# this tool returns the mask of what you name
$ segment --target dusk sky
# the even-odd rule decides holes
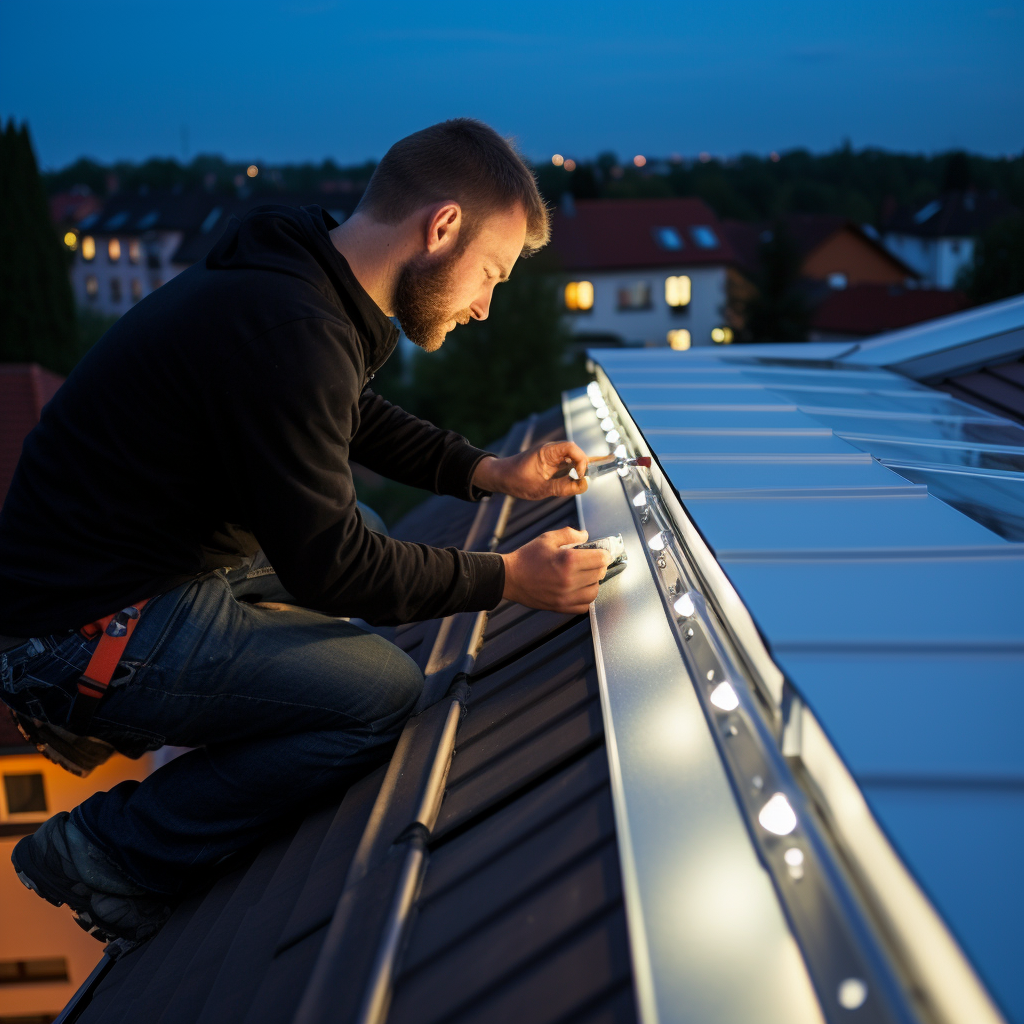
[[[392,141],[432,122],[460,114],[479,117],[517,138],[526,155],[541,160],[556,151],[582,159],[612,149],[620,156],[760,153],[803,146],[819,152],[843,143],[929,153],[959,147],[991,155],[1020,153],[1024,144],[1024,0],[923,0],[654,2],[375,3],[287,0],[145,2],[5,0],[0,1],[0,115],[28,121],[42,166],[53,169],[84,154],[104,161],[203,153],[274,163],[331,157],[345,164],[380,157]]]

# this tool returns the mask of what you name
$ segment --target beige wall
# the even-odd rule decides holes
[[[80,929],[66,907],[56,908],[22,886],[10,864],[10,852],[22,836],[0,836],[0,960],[7,961],[65,957],[68,964],[69,982],[47,982],[28,984],[0,985],[0,1017],[59,1012],[92,970],[102,954],[103,946]],[[0,774],[43,773],[48,812],[34,815],[8,815],[6,804],[0,793],[0,822],[9,828],[24,822],[27,832],[33,820],[43,820],[58,811],[71,809],[94,792],[109,789],[123,780],[144,778],[152,768],[152,758],[149,754],[136,761],[116,756],[83,780],[72,775],[37,754],[0,756]]]

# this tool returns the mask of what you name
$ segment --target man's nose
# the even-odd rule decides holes
[[[472,303],[470,307],[470,311],[474,319],[481,320],[486,320],[489,314],[490,297],[489,293],[486,297],[479,298]]]

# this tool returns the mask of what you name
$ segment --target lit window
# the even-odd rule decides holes
[[[257,165],[249,165],[247,169],[246,173],[249,178],[255,178],[259,173]]]
[[[96,250],[95,241],[92,236],[87,235],[82,238],[81,245],[82,258],[86,261],[92,261],[95,257]]]
[[[566,308],[572,311],[587,311],[593,308],[594,294],[593,284],[589,281],[569,282],[565,287],[564,295]]]
[[[162,286],[163,282],[162,278],[158,277],[152,277],[150,287],[152,292]]]
[[[110,283],[110,299],[112,303],[120,303],[122,296],[121,282],[119,278],[111,278]]]
[[[670,307],[679,308],[687,306],[691,300],[691,279],[686,275],[667,277],[665,281],[665,300]]]
[[[712,330],[711,335],[712,341],[718,344],[730,344],[733,340],[733,332],[731,328],[727,327],[717,327]]]
[[[109,240],[108,245],[108,258],[111,263],[115,263],[119,261],[121,256],[121,248],[119,240],[115,237]]]
[[[71,251],[75,251],[78,246],[78,238],[74,231],[67,231],[63,239],[66,247]]]
[[[640,310],[649,309],[651,305],[651,291],[650,284],[646,281],[638,281],[618,289],[618,310]]]
[[[40,813],[48,811],[45,793],[43,775],[38,773],[4,774],[3,781],[8,814]]]
[[[667,332],[667,340],[670,347],[675,350],[688,350],[691,346],[691,335],[689,331],[685,329],[675,329]]]
[[[138,279],[132,279],[130,285],[131,298],[133,303],[138,302],[142,296],[142,282]]]
[[[51,981],[69,981],[66,958],[59,958],[43,958],[27,960],[8,960],[0,961],[0,985],[32,984]],[[46,1019],[42,1018],[15,1018],[18,1019]]]
[[[673,227],[656,227],[654,231],[655,240],[661,248],[670,251],[676,251],[680,250],[684,247],[684,243],[677,229]]]
[[[91,300],[95,300],[98,295],[98,281],[95,275],[90,275],[86,277],[85,284],[86,297]]]
[[[132,239],[128,245],[128,259],[131,264],[139,264],[141,257],[141,245],[138,239]]]
[[[717,248],[719,244],[716,234],[709,226],[699,225],[691,228],[690,233],[696,245],[701,248],[710,249]]]

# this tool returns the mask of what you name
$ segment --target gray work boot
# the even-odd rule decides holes
[[[72,823],[68,812],[61,812],[48,820],[33,834],[25,837],[15,846],[11,859],[19,878],[25,886],[56,906],[67,904],[84,930],[102,942],[123,938],[133,942],[143,941],[155,934],[170,915],[172,908],[165,898],[143,889],[125,877],[121,870]]]

